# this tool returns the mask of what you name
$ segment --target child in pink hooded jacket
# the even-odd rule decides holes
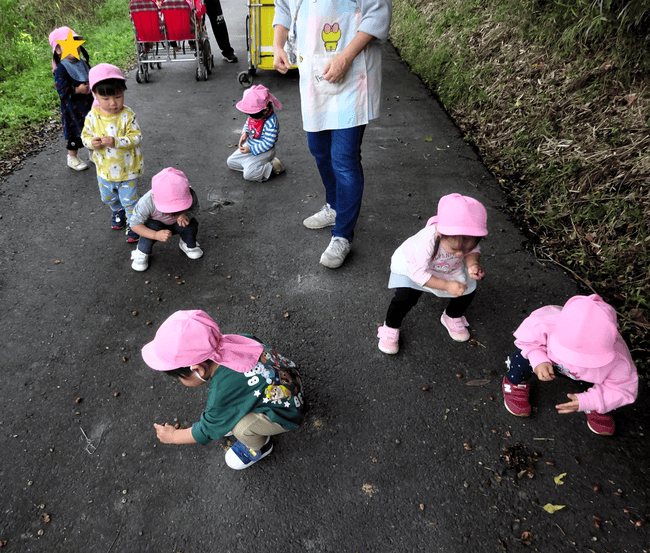
[[[576,380],[590,382],[595,384],[585,392],[577,394],[566,394],[571,401],[556,406],[559,413],[564,414],[579,411],[586,412],[588,428],[599,435],[612,435],[615,429],[614,419],[606,413],[636,400],[638,385],[638,376],[628,348],[617,329],[616,312],[596,294],[589,296],[575,296],[567,301],[563,307],[551,305],[535,310],[515,331],[515,345],[520,349],[505,362],[509,370],[503,381],[504,404],[509,412],[517,416],[530,416],[531,408],[528,398],[530,385],[527,381],[534,372],[541,381],[552,381],[557,373]]]
[[[397,289],[387,311],[384,325],[378,329],[379,350],[388,354],[396,354],[399,350],[399,334],[402,321],[406,315],[416,304],[423,292],[429,292],[439,297],[450,298],[440,320],[453,340],[463,342],[470,338],[464,313],[474,298],[477,280],[483,279],[484,272],[480,264],[480,249],[478,245],[481,238],[487,235],[487,213],[483,205],[475,199],[457,194],[449,194],[440,199],[436,216],[429,219],[425,228],[406,240],[394,253],[391,260],[391,273],[388,287]]]

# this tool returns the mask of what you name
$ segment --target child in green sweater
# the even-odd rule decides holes
[[[177,378],[187,387],[208,386],[208,397],[206,407],[199,420],[188,429],[177,429],[169,424],[153,424],[160,442],[179,444],[199,443],[203,444],[232,434],[238,440],[226,454],[225,459],[228,466],[236,470],[245,469],[269,454],[274,447],[270,437],[298,427],[304,418],[306,408],[302,392],[301,379],[293,363],[252,337],[245,335],[222,335],[218,326],[203,310],[192,310],[175,312],[159,328],[153,341],[144,346],[142,352],[143,360],[152,368]]]

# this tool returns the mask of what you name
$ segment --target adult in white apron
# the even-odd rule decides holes
[[[330,244],[321,257],[320,263],[331,268],[339,267],[349,252],[360,210],[364,184],[363,170],[361,164],[361,144],[366,124],[379,116],[379,107],[381,87],[381,62],[380,41],[387,40],[392,16],[392,0],[276,0],[274,24],[274,68],[284,74],[297,61],[300,74],[301,107],[304,129],[307,133],[309,149],[316,161],[326,192],[326,205],[317,213],[303,221],[308,228],[321,228],[333,226]],[[289,59],[294,53],[297,60]]]

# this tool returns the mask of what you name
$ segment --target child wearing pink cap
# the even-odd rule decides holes
[[[198,225],[196,218],[200,208],[198,198],[184,173],[176,168],[168,167],[161,171],[152,178],[152,189],[143,196],[136,205],[130,220],[131,228],[140,238],[137,249],[132,252],[132,268],[137,271],[143,271],[147,269],[153,245],[156,241],[166,242],[175,234],[180,234],[179,247],[190,259],[199,259],[204,254],[196,240]]]
[[[379,349],[386,354],[398,354],[400,327],[405,316],[416,304],[423,292],[428,292],[440,297],[451,298],[441,316],[441,322],[453,340],[463,342],[470,338],[464,313],[474,298],[477,280],[483,279],[484,272],[480,264],[479,240],[487,234],[487,213],[483,205],[475,199],[457,194],[450,194],[441,198],[438,204],[437,215],[429,219],[425,228],[405,241],[394,253],[391,260],[391,271],[388,288],[397,288],[388,309],[384,325],[378,329]]]
[[[229,467],[237,470],[246,469],[272,452],[273,446],[271,436],[283,433],[299,426],[304,418],[306,407],[302,392],[301,378],[295,364],[249,335],[222,335],[218,326],[203,310],[176,311],[163,323],[156,333],[155,338],[142,349],[143,360],[152,368],[179,379],[187,387],[208,386],[206,407],[199,420],[188,429],[177,429],[169,424],[154,424],[159,441],[172,444],[206,443],[232,434],[238,440],[226,453],[225,460]]]
[[[575,380],[590,382],[595,384],[585,392],[577,394],[566,394],[571,401],[555,406],[559,413],[585,412],[588,426],[594,433],[602,435],[613,435],[615,428],[614,418],[605,414],[617,408],[631,403],[636,399],[638,390],[638,376],[628,348],[617,329],[616,312],[596,294],[589,296],[573,296],[563,307],[551,305],[535,310],[519,327],[514,333],[517,352],[506,360],[508,371],[503,380],[504,405],[510,413],[517,416],[526,417],[530,415],[529,390],[530,385],[527,381],[534,374],[542,381],[552,381],[557,373]]]
[[[49,40],[53,53],[52,65],[56,89],[60,97],[60,112],[64,136],[67,141],[67,166],[74,170],[79,171],[87,169],[88,165],[78,157],[78,150],[83,147],[81,136],[84,125],[85,118],[91,108],[93,100],[89,84],[89,75],[90,66],[88,52],[81,45],[77,50],[79,57],[69,54],[61,60],[63,50],[57,41],[66,41],[70,32],[77,41],[83,38],[68,27],[60,27],[50,33]]]
[[[256,85],[244,91],[242,100],[236,104],[237,109],[249,115],[241,134],[238,145],[238,149],[229,156],[227,163],[230,169],[242,172],[245,179],[250,181],[261,182],[267,181],[272,174],[278,175],[284,171],[283,165],[275,155],[275,146],[279,133],[279,123],[273,108],[282,109],[281,103],[262,85]]]
[[[126,225],[127,242],[134,243],[138,241],[138,235],[129,228],[129,219],[138,200],[136,181],[142,174],[141,132],[134,112],[124,104],[124,94],[127,88],[124,76],[116,66],[104,63],[100,63],[89,71],[90,87],[98,104],[87,115],[82,135],[83,144],[92,151],[93,160],[96,166],[98,183],[102,201],[112,209],[111,228],[117,230],[123,229]]]

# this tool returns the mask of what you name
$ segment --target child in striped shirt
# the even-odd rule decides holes
[[[228,168],[242,172],[245,179],[250,181],[261,182],[267,181],[272,174],[279,174],[285,171],[281,161],[275,156],[275,146],[279,133],[279,123],[273,108],[282,109],[281,103],[262,85],[256,85],[246,90],[241,101],[236,104],[236,108],[249,116],[243,128],[237,150],[227,158]]]

